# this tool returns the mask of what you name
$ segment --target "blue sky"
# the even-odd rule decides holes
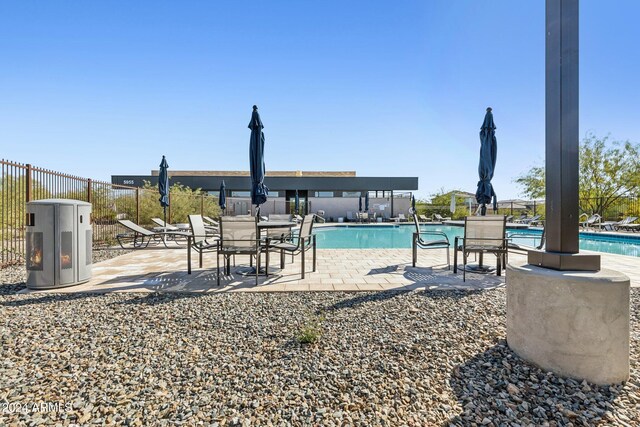
[[[486,106],[492,106],[497,127],[498,161],[493,183],[500,200],[519,196],[513,178],[544,160],[544,1],[283,1],[201,2],[188,1],[0,1],[0,157],[96,179],[110,180],[110,174],[148,174],[165,154],[173,170],[248,170],[249,122],[252,104],[258,104],[265,127],[267,170],[354,170],[361,176],[419,176],[419,196],[426,197],[442,188],[476,191],[479,133]],[[638,54],[640,1],[599,2],[581,1],[580,135],[588,131],[640,143],[640,58]]]

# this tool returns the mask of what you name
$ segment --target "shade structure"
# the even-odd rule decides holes
[[[166,227],[166,208],[170,205],[169,196],[169,187],[168,168],[169,166],[164,155],[163,154],[162,160],[159,166],[158,185],[158,189],[160,197],[159,200],[160,204],[163,208],[164,214],[164,221]]]
[[[294,210],[296,215],[299,215],[299,196],[298,191],[297,189],[295,193],[294,206]]]
[[[368,212],[369,210],[369,194],[368,190],[365,194],[365,203],[364,208],[365,212]]]
[[[258,112],[258,107],[254,105],[251,120],[248,126],[251,130],[249,155],[250,161],[251,193],[251,201],[253,205],[259,206],[267,201],[268,189],[264,182],[265,175],[264,150],[265,137],[262,131],[264,127]]]
[[[450,206],[450,211],[452,214],[455,213],[456,209],[456,195],[453,193],[452,192]]]
[[[226,208],[226,197],[225,190],[226,188],[224,180],[221,183],[219,191],[219,206],[223,212]]]
[[[359,200],[359,212],[362,212],[362,198],[360,195]]]
[[[478,169],[479,177],[476,194],[476,200],[481,206],[481,214],[486,215],[486,204],[490,204],[493,199],[493,209],[497,211],[497,202],[496,195],[491,183],[494,173],[497,155],[497,143],[495,135],[495,126],[492,113],[492,109],[488,107],[485,116],[480,133],[480,156]]]

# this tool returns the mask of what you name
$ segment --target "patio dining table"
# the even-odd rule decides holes
[[[258,232],[261,237],[263,230],[279,228],[287,228],[290,230],[294,227],[298,225],[296,222],[290,221],[259,221],[257,224]],[[275,267],[262,266],[260,270],[259,274],[264,275],[271,274],[281,270]],[[255,266],[247,269],[238,274],[245,275],[254,275],[256,271]],[[267,257],[267,263],[269,258]]]

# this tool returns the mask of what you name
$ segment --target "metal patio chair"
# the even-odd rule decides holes
[[[218,247],[218,238],[211,235],[207,230],[201,215],[189,215],[188,218],[191,230],[191,234],[188,239],[189,243],[187,248],[188,254],[187,258],[188,268],[188,274],[191,274],[191,251],[192,249],[199,253],[199,267],[202,268],[203,262],[203,253],[217,251]]]
[[[467,259],[469,254],[474,253],[480,255],[480,260],[482,260],[482,255],[486,253],[491,253],[495,255],[497,260],[497,275],[501,276],[502,262],[506,265],[508,254],[508,241],[505,236],[506,232],[506,217],[503,215],[491,215],[487,216],[465,216],[464,237],[456,237],[454,243],[454,268],[453,272],[457,274],[457,254],[460,250],[463,255],[463,281],[466,281]]]
[[[270,245],[270,249],[279,250],[280,252],[281,269],[284,269],[285,265],[285,252],[291,253],[294,256],[300,253],[301,257],[301,278],[305,279],[305,253],[310,246],[313,252],[313,272],[316,272],[316,237],[312,233],[312,229],[315,218],[314,214],[305,215],[298,235],[293,236],[293,242],[278,242]],[[294,243],[295,239],[298,243]]]
[[[230,275],[230,257],[237,255],[249,255],[250,259],[250,266],[253,266],[253,259],[255,256],[256,262],[255,277],[257,286],[260,272],[260,255],[263,250],[266,250],[266,258],[268,267],[268,246],[262,246],[258,231],[256,218],[249,216],[234,216],[236,217],[225,216],[220,219],[220,236],[218,241],[217,260],[217,285],[220,285],[220,255],[223,256],[224,267],[226,275]],[[266,273],[268,276],[268,269]]]
[[[412,245],[412,266],[415,267],[417,260],[417,249],[433,249],[446,248],[447,256],[447,266],[450,270],[450,242],[446,234],[440,231],[421,231],[418,217],[414,212],[413,218],[416,230],[413,234]],[[424,239],[423,236],[433,236],[436,238],[430,239]]]

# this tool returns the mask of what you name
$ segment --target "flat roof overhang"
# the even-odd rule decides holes
[[[320,191],[364,191],[368,190],[375,191],[389,191],[393,190],[404,191],[413,191],[418,190],[418,177],[289,177],[272,177],[266,176],[265,183],[271,191],[299,190]],[[218,190],[222,181],[224,180],[227,191],[249,191],[251,186],[249,176],[173,176],[169,179],[171,185],[178,183],[191,188],[200,188],[206,191],[213,191]],[[149,175],[112,175],[111,180],[113,184],[141,187],[144,181],[150,181],[152,185],[157,185],[158,177]]]

